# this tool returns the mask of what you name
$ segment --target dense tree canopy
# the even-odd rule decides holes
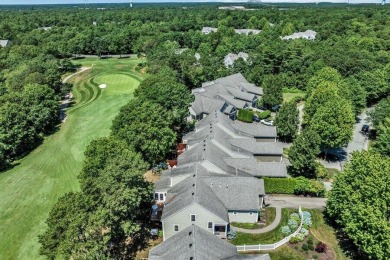
[[[144,102],[137,100],[133,100],[122,108],[120,113],[113,122],[112,130],[114,135],[125,141],[137,151],[141,153],[145,159],[150,163],[156,163],[162,161],[175,145],[177,137],[176,133],[172,129],[173,120],[171,114],[163,107],[158,104],[149,102],[148,101]]]
[[[82,172],[79,177],[81,184],[81,192],[68,194],[61,198],[51,211],[47,221],[48,229],[39,239],[42,245],[41,253],[52,259],[59,257],[70,258],[131,259],[139,249],[144,247],[149,236],[148,213],[153,200],[152,186],[144,180],[143,174],[146,169],[146,165],[141,156],[130,149],[123,142],[110,138],[103,138],[94,141],[87,147],[85,162]]]
[[[351,140],[353,131],[353,125],[355,121],[354,115],[352,111],[352,108],[349,102],[339,97],[338,97],[333,100],[330,100],[317,110],[310,122],[310,127],[319,134],[321,141],[321,148],[325,149],[345,146]]]
[[[365,152],[355,152],[352,156],[351,161],[345,166],[345,171],[337,176],[335,181],[332,186],[332,190],[327,205],[327,212],[361,251],[372,259],[384,260],[390,258],[390,224],[389,219],[390,191],[389,187],[390,179],[390,160],[378,154]]]
[[[188,114],[188,108],[194,97],[185,85],[179,82],[174,78],[160,75],[156,75],[150,77],[143,81],[137,89],[135,95],[140,102],[145,102],[149,101],[158,104],[165,109],[170,112],[176,123],[180,123]]]

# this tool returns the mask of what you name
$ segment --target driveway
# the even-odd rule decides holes
[[[302,208],[315,209],[323,209],[325,208],[327,199],[325,198],[320,198],[308,197],[298,196],[276,195],[268,195],[265,199],[265,203],[271,207],[290,208],[299,208],[300,205]]]

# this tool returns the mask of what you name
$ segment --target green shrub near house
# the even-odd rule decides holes
[[[242,109],[238,111],[238,120],[244,122],[251,123],[253,122],[253,118],[254,112],[253,112],[249,110]]]
[[[271,112],[270,110],[266,110],[260,113],[257,113],[257,115],[258,115],[260,119],[266,119],[270,117],[271,113]]]

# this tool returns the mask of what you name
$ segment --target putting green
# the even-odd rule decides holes
[[[0,259],[40,259],[38,237],[46,228],[45,221],[52,206],[65,193],[78,190],[79,186],[76,175],[81,171],[84,149],[93,139],[109,135],[112,121],[119,111],[133,96],[133,92],[143,78],[141,74],[135,72],[134,67],[141,61],[137,59],[110,59],[106,60],[90,59],[84,59],[76,62],[88,67],[94,64],[92,68],[73,77],[69,81],[74,83],[74,90],[75,104],[68,112],[68,117],[57,132],[45,139],[44,143],[20,161],[19,165],[10,170],[0,173]],[[107,84],[107,89],[100,89],[98,84]]]

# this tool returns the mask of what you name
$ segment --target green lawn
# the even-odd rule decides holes
[[[237,232],[236,237],[235,239],[231,241],[232,244],[237,245],[249,245],[266,244],[270,244],[275,243],[279,241],[284,238],[283,237],[281,231],[281,227],[287,225],[287,224],[290,214],[298,211],[295,209],[289,209],[283,208],[282,211],[282,217],[281,221],[276,229],[273,230],[266,233],[260,234],[249,234]]]
[[[286,92],[288,93],[283,93],[283,100],[284,102],[288,102],[292,100],[293,98],[298,97],[305,97],[306,94],[302,92],[301,93],[297,92],[299,93],[292,93]]]
[[[63,123],[58,131],[45,139],[44,143],[19,162],[13,169],[0,173],[0,259],[39,259],[39,245],[37,235],[43,233],[46,227],[45,221],[51,208],[60,196],[68,192],[79,190],[79,185],[76,177],[81,168],[83,159],[83,151],[90,141],[96,138],[109,135],[111,123],[121,107],[127,103],[133,96],[133,92],[143,78],[141,74],[135,72],[134,67],[141,61],[136,59],[109,59],[105,60],[91,59],[74,61],[85,66],[90,66],[94,64],[93,68],[74,77],[69,81],[75,83],[74,92],[76,104],[69,111],[67,121]],[[107,84],[107,89],[98,89],[98,84]]]
[[[267,207],[266,209],[265,207],[266,221],[266,225],[264,226],[267,226],[271,224],[275,219],[276,215],[276,208],[272,207]]]
[[[310,231],[316,239],[317,239],[323,242],[329,246],[333,251],[335,255],[335,259],[341,260],[348,259],[341,249],[338,241],[335,235],[335,232],[333,228],[326,224],[324,220],[323,213],[321,210],[306,210],[309,211],[312,215],[313,224],[310,230]]]

